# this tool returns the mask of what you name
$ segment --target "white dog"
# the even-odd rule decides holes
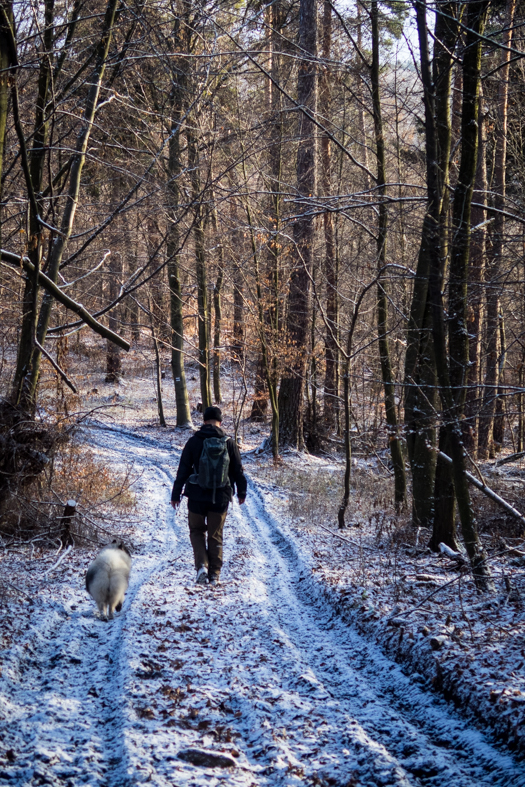
[[[131,563],[131,558],[128,550],[122,542],[115,540],[112,543],[103,548],[88,568],[86,576],[86,589],[97,604],[100,614],[111,620],[115,611],[120,612],[128,585]]]

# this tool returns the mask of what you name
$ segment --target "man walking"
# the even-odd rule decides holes
[[[236,487],[239,503],[244,504],[246,496],[247,481],[243,471],[239,449],[232,439],[227,437],[221,428],[222,413],[219,407],[207,407],[203,415],[204,424],[187,442],[182,453],[171,497],[171,504],[176,510],[180,503],[184,485],[184,495],[188,497],[188,515],[190,538],[194,553],[197,584],[218,584],[222,566],[223,544],[223,530],[228,507]]]

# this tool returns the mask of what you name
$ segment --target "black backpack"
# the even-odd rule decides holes
[[[229,481],[229,468],[230,460],[227,445],[228,437],[210,437],[203,440],[203,449],[199,460],[198,483],[203,489],[213,489],[213,495],[212,502],[215,503],[215,490],[227,485]]]

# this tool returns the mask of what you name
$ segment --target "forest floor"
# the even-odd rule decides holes
[[[157,785],[333,785],[337,787],[388,785],[525,786],[525,662],[524,563],[517,551],[504,551],[494,536],[485,537],[497,586],[494,594],[479,596],[467,574],[460,573],[454,562],[424,549],[424,533],[414,534],[404,518],[389,513],[390,476],[385,456],[355,457],[349,526],[341,535],[333,525],[343,469],[340,460],[287,454],[281,467],[275,470],[266,455],[256,453],[265,430],[242,421],[243,459],[250,483],[246,505],[231,504],[225,532],[225,566],[219,588],[196,587],[184,509],[175,515],[168,503],[181,449],[189,432],[156,427],[151,382],[146,378],[125,383],[117,392],[99,381],[85,380],[93,406],[122,405],[109,411],[112,421],[95,412],[80,436],[106,465],[120,471],[133,464],[135,511],[122,515],[118,531],[132,546],[133,564],[130,585],[122,613],[109,623],[100,620],[84,588],[84,574],[97,549],[74,549],[54,571],[55,551],[18,546],[0,551],[4,593],[0,629],[2,656],[0,683],[0,780],[16,785],[125,787],[145,782]],[[515,468],[507,485],[522,483]]]

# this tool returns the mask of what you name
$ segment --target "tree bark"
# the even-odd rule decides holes
[[[303,109],[299,111],[298,124],[298,134],[299,142],[296,165],[298,198],[296,204],[297,218],[294,223],[293,234],[295,249],[295,262],[291,273],[288,309],[287,333],[293,354],[291,366],[283,376],[279,392],[280,436],[279,442],[302,450],[304,446],[303,425],[305,375],[308,350],[310,306],[310,274],[312,269],[314,232],[313,217],[308,215],[304,200],[315,193],[315,126],[313,120],[316,110],[316,101],[317,7],[315,0],[300,0],[299,47],[302,58],[299,63],[297,102]]]
[[[201,399],[203,411],[212,404],[210,377],[210,348],[208,324],[207,266],[206,261],[204,229],[204,220],[201,189],[200,164],[196,135],[194,129],[187,126],[186,135],[188,147],[188,163],[190,171],[194,217],[194,239],[198,303],[198,349]]]
[[[180,181],[182,168],[181,153],[181,125],[187,100],[188,78],[188,58],[180,57],[175,60],[175,67],[173,71],[171,95],[171,119],[167,169],[168,179],[166,193],[168,221],[166,242],[167,266],[170,299],[171,361],[176,403],[176,426],[180,428],[192,427],[192,423],[186,379],[184,359],[184,332],[182,286],[180,267],[180,236],[179,227]],[[174,29],[174,41],[176,49],[184,55],[190,48],[188,19],[189,15],[189,3],[184,3],[182,18],[176,18]]]
[[[338,303],[333,214],[326,209],[323,215],[323,224],[325,248],[324,268],[326,281],[326,317],[331,330],[325,328],[325,366],[324,389],[324,408],[323,417],[325,431],[334,432],[337,422],[338,393],[336,372],[339,359],[336,339],[338,328]],[[324,0],[323,6],[322,43],[322,56],[324,61],[320,78],[320,112],[325,124],[329,122],[331,111],[331,72],[328,63],[331,57],[332,37],[332,8],[330,0]],[[321,153],[321,194],[327,198],[332,194],[331,177],[332,170],[331,159],[331,141],[329,135],[323,134],[320,141]]]
[[[429,291],[433,312],[433,333],[436,362],[445,429],[452,460],[452,474],[464,541],[470,561],[475,582],[480,590],[491,590],[492,584],[483,548],[479,539],[468,486],[461,426],[465,397],[465,386],[468,363],[468,336],[466,323],[467,281],[469,256],[471,205],[477,162],[477,127],[481,58],[481,42],[479,36],[483,30],[489,0],[476,0],[468,6],[466,24],[467,28],[463,66],[462,146],[458,180],[454,193],[453,221],[454,241],[452,245],[450,259],[448,325],[448,346],[441,281],[441,268],[439,256],[434,253],[429,278]],[[418,3],[418,26],[423,50],[426,46],[426,32],[423,3]],[[427,75],[423,77],[425,93],[431,92],[431,83]]]
[[[91,75],[82,115],[82,126],[76,142],[75,149],[69,176],[69,183],[61,222],[60,233],[56,235],[51,245],[47,268],[47,275],[52,282],[56,284],[60,267],[66,247],[72,232],[79,198],[82,172],[95,115],[117,13],[118,0],[108,0],[101,33],[96,49],[95,66]],[[31,410],[35,407],[40,372],[41,352],[38,345],[42,346],[45,342],[55,299],[47,292],[41,305],[36,328],[36,342],[26,343],[19,355],[13,388],[15,402]],[[35,264],[35,270],[40,266],[38,259]],[[33,301],[36,312],[36,293]]]
[[[386,264],[386,251],[388,227],[388,217],[385,199],[387,193],[386,182],[385,150],[380,95],[379,33],[378,4],[377,0],[372,0],[371,5],[372,37],[372,58],[371,77],[377,164],[376,192],[380,200],[378,211],[377,252],[377,262],[379,274],[377,292],[377,324],[380,361],[384,391],[385,413],[388,429],[390,449],[394,472],[395,485],[394,496],[396,511],[406,502],[406,484],[404,460],[398,427],[395,400],[395,383],[392,369],[388,339],[388,300],[381,272]]]
[[[222,316],[222,292],[224,277],[224,248],[218,227],[216,207],[214,205],[211,217],[213,230],[216,238],[217,246],[217,276],[214,287],[213,294],[213,308],[214,314],[213,337],[213,380],[214,400],[216,404],[222,403],[221,382],[220,378],[221,372],[221,338]]]
[[[487,355],[483,399],[480,420],[478,450],[481,458],[494,457],[493,428],[499,382],[499,361],[505,349],[499,342],[500,332],[499,304],[500,284],[500,275],[504,245],[506,178],[506,168],[509,72],[511,55],[510,48],[512,41],[512,28],[515,12],[516,0],[507,0],[505,27],[502,44],[507,48],[501,50],[497,110],[496,147],[495,153],[493,186],[495,211],[491,235],[491,243],[488,258],[487,319]]]
[[[462,425],[466,449],[473,459],[477,459],[480,400],[481,344],[481,333],[484,311],[484,284],[487,230],[485,222],[487,218],[486,203],[486,193],[488,189],[486,161],[486,140],[484,111],[482,97],[480,93],[478,128],[478,158],[474,193],[473,198],[477,205],[473,205],[471,217],[472,227],[468,279],[468,301],[469,363],[465,409],[465,418]]]
[[[8,68],[13,65],[12,58],[13,54],[11,50],[11,37],[8,26],[13,24],[12,0],[1,0],[2,13],[0,16],[0,206],[2,199],[2,183],[4,151],[9,103],[9,87]],[[2,216],[0,212],[0,249],[2,246]]]
[[[415,526],[433,527],[434,521],[434,491],[436,472],[436,416],[438,407],[436,363],[432,333],[433,311],[429,296],[429,277],[432,264],[439,266],[442,278],[447,257],[449,165],[451,138],[450,97],[453,56],[458,32],[457,3],[449,2],[443,7],[444,13],[436,16],[434,43],[434,55],[431,74],[426,31],[420,31],[420,36],[425,36],[421,53],[425,84],[425,110],[428,204],[422,227],[422,236],[415,279],[407,335],[407,349],[405,363],[405,418],[408,454],[411,467],[413,494],[412,519]],[[424,15],[424,4],[417,6],[420,17]]]

